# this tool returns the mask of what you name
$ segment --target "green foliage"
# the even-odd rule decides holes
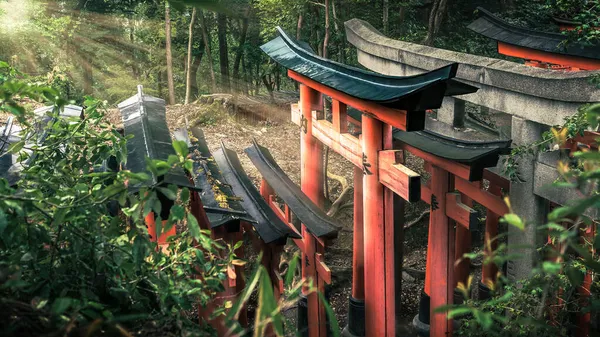
[[[65,100],[59,99],[56,91],[47,87],[29,85],[16,79],[0,84],[0,109],[14,113],[25,128],[23,132],[32,142],[11,147],[23,163],[29,161],[21,173],[17,188],[10,187],[4,179],[0,180],[0,299],[3,332],[10,334],[20,333],[37,334],[60,330],[62,335],[77,325],[92,336],[98,329],[145,329],[146,322],[151,322],[164,331],[199,334],[203,328],[188,314],[198,305],[205,305],[222,287],[221,283],[226,277],[226,267],[234,257],[233,250],[212,240],[207,232],[200,230],[195,219],[185,208],[186,200],[180,199],[188,193],[171,186],[148,185],[135,194],[128,193],[128,186],[150,181],[151,175],[164,175],[164,168],[176,166],[187,167],[186,148],[173,144],[179,155],[168,164],[160,161],[148,161],[148,173],[134,173],[124,170],[116,172],[104,168],[107,161],[123,162],[126,155],[126,141],[114,128],[103,121],[102,103],[87,97],[84,120],[67,120],[56,117]],[[151,211],[160,214],[161,204],[158,200],[158,192],[176,201],[162,230],[187,223],[188,229],[171,239],[167,254],[151,241],[143,219]],[[45,137],[43,142],[33,142],[40,134],[26,112],[19,108],[17,96],[49,101],[55,103],[54,122],[41,126]],[[14,306],[29,307],[31,316],[21,316]],[[109,215],[117,204],[121,207],[123,215]]]
[[[559,145],[564,144],[565,141],[572,139],[577,136],[583,136],[585,131],[591,124],[589,120],[589,110],[594,107],[584,106],[579,109],[577,113],[571,116],[565,118],[565,122],[563,125],[554,127],[550,130],[543,133],[540,140],[531,144],[517,146],[512,148],[510,155],[503,158],[503,172],[511,181],[520,182],[524,182],[519,173],[519,161],[524,160],[533,156],[540,152],[545,152],[558,149]]]
[[[201,325],[193,314],[196,307],[207,307],[223,289],[223,282],[234,273],[234,266],[242,266],[247,262],[237,259],[234,252],[243,242],[231,246],[212,240],[209,231],[203,230],[187,206],[190,200],[190,190],[153,182],[172,168],[179,167],[189,171],[192,166],[186,142],[173,141],[174,153],[167,161],[147,160],[147,172],[134,173],[127,170],[111,171],[106,163],[113,161],[122,165],[126,160],[126,141],[113,126],[104,122],[104,103],[86,96],[84,120],[59,118],[59,111],[67,103],[56,89],[44,85],[30,84],[14,77],[18,72],[1,63],[6,80],[0,84],[0,110],[14,114],[23,128],[23,141],[11,145],[8,150],[18,155],[23,167],[17,186],[9,186],[5,179],[0,179],[0,329],[7,335],[70,334],[74,329],[89,337],[105,332],[111,335],[150,334],[161,335],[172,334],[184,336],[213,335],[210,327]],[[267,325],[271,325],[279,337],[284,335],[284,311],[295,304],[304,286],[310,294],[317,291],[310,279],[293,282],[299,258],[295,256],[285,277],[286,294],[277,302],[269,273],[261,264],[256,267],[238,301],[215,308],[212,316],[223,316],[233,331],[244,332],[237,319],[254,290],[259,296],[254,325],[254,336],[262,336]],[[178,234],[168,239],[168,245],[161,247],[151,240],[144,219],[151,213],[162,214],[161,195],[174,202],[166,219],[156,218],[157,236],[176,226]],[[19,104],[25,98],[52,103],[51,121],[46,125],[33,121],[30,113]],[[335,336],[339,336],[339,328],[331,307],[324,301]],[[142,186],[132,194],[130,186]]]
[[[575,23],[573,30],[564,32],[569,38],[567,44],[576,43],[589,46],[600,44],[600,31],[597,29],[600,28],[600,0],[550,0],[551,5],[555,10],[555,15]]]
[[[548,244],[538,250],[540,254],[546,258],[531,271],[530,276],[523,280],[514,281],[499,272],[497,283],[488,285],[493,289],[493,297],[486,302],[467,298],[466,303],[437,309],[441,311],[447,311],[450,317],[460,320],[459,336],[481,336],[483,331],[486,336],[569,336],[577,323],[573,318],[576,313],[583,313],[596,310],[600,301],[597,290],[600,286],[599,280],[587,276],[592,290],[588,301],[581,301],[580,288],[583,284],[586,273],[600,273],[600,258],[590,252],[600,246],[600,232],[591,230],[594,224],[587,214],[600,210],[600,196],[597,192],[597,187],[600,182],[600,156],[598,150],[584,150],[574,153],[574,162],[558,164],[561,177],[556,186],[567,189],[576,189],[583,197],[572,201],[565,205],[556,208],[546,216],[549,222],[538,227],[538,231],[548,236]],[[569,120],[563,128],[563,132],[554,132],[552,141],[564,142],[571,133],[576,134],[582,125],[596,129],[600,124],[600,103],[583,107],[578,115]],[[521,257],[520,253],[507,254],[507,245],[501,243],[493,254],[484,257],[483,264],[493,263],[500,266],[510,261]],[[511,212],[503,217],[503,221],[521,230],[533,225]],[[464,257],[474,258],[480,254],[469,254]],[[537,249],[537,247],[519,247],[519,249]],[[467,297],[471,291],[465,291]]]

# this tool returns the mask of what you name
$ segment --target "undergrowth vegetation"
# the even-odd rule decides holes
[[[586,315],[590,315],[591,322],[597,321],[597,313],[600,308],[600,280],[596,277],[600,271],[600,259],[594,252],[600,249],[600,234],[595,228],[600,202],[598,191],[600,176],[600,151],[582,147],[567,160],[558,163],[560,179],[554,184],[564,189],[576,190],[581,197],[551,211],[547,216],[547,224],[532,223],[511,212],[502,218],[504,222],[521,230],[528,226],[536,226],[541,236],[548,236],[548,243],[542,247],[531,246],[514,248],[537,250],[542,259],[531,272],[530,277],[523,280],[513,280],[503,273],[498,273],[498,283],[488,285],[493,291],[494,295],[490,300],[482,301],[470,298],[472,284],[459,284],[458,288],[463,292],[465,303],[438,310],[449,310],[449,317],[460,320],[459,336],[481,336],[484,330],[486,336],[569,336],[581,329],[579,320]],[[542,149],[561,146],[568,140],[580,134],[586,129],[596,130],[600,124],[600,103],[584,107],[561,128],[552,129],[541,142],[518,151],[518,155],[530,155]],[[466,254],[470,259],[482,255],[484,264],[493,263],[499,266],[522,257],[520,253],[510,253],[506,244],[500,243],[497,250],[491,255],[477,254]],[[502,240],[500,236],[492,240]]]
[[[209,231],[202,230],[188,206],[191,190],[171,185],[160,185],[160,177],[173,168],[191,169],[186,143],[174,141],[173,145],[176,155],[170,155],[167,161],[147,160],[147,172],[136,173],[113,168],[126,163],[126,140],[114,127],[104,122],[104,103],[85,96],[84,119],[63,117],[58,114],[67,102],[56,88],[31,82],[6,63],[0,61],[0,112],[10,112],[22,127],[21,140],[3,148],[6,152],[2,158],[17,156],[22,166],[17,184],[10,186],[6,179],[0,179],[0,329],[4,335],[119,336],[205,336],[214,335],[213,328],[199,321],[198,310],[209,306],[223,288],[222,284],[237,266],[247,264],[235,256],[234,251],[243,243],[239,242],[232,246],[213,240]],[[239,325],[238,316],[255,290],[260,295],[253,326],[255,336],[262,336],[268,324],[281,336],[284,331],[282,310],[294,304],[304,285],[314,292],[314,287],[306,280],[294,282],[295,266],[285,277],[289,292],[278,303],[266,270],[260,266],[252,266],[252,275],[237,275],[248,279],[246,288],[236,303],[228,301],[216,306],[209,316],[221,318],[235,333],[244,334],[246,328]],[[170,238],[168,248],[162,249],[150,239],[144,220],[149,213],[161,214],[161,196],[174,202],[164,225],[157,219],[159,234],[177,225],[178,234]],[[43,119],[37,119],[20,103],[27,99],[53,105],[54,109]],[[334,315],[328,305],[328,314]]]

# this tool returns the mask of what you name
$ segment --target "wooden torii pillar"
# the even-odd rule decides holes
[[[396,161],[396,151],[392,150],[392,126],[406,127],[406,112],[387,108],[376,104],[354,98],[320,84],[290,70],[287,75],[301,83],[300,116],[292,117],[302,128],[302,176],[302,191],[318,202],[322,198],[323,174],[320,163],[322,159],[321,150],[323,143],[346,158],[356,166],[355,183],[362,185],[362,219],[356,219],[355,229],[359,235],[355,237],[356,244],[362,243],[362,249],[355,247],[353,259],[353,296],[356,301],[365,300],[365,328],[367,336],[395,336],[395,302],[394,219],[393,198],[395,192],[407,200],[413,201],[419,194],[419,176]],[[362,133],[361,140],[347,133],[346,103],[373,112],[373,116],[364,116],[361,127]],[[319,101],[319,93],[332,97],[332,123],[327,122],[319,112],[314,111]],[[326,336],[321,333],[308,336]],[[361,241],[361,231],[364,235]]]

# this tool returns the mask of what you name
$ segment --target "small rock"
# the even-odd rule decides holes
[[[403,271],[402,273],[402,277],[403,281],[410,282],[414,282],[415,280],[416,279],[407,273],[408,272]]]

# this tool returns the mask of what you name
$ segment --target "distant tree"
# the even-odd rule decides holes
[[[239,84],[242,80],[240,77],[240,67],[243,55],[244,55],[244,51],[249,25],[249,18],[248,20],[249,13],[249,9],[243,18],[242,18],[240,35],[239,40],[238,47],[236,51],[234,62],[233,71],[233,76],[235,80],[235,90],[238,91],[241,89]]]
[[[229,67],[228,51],[227,34],[227,16],[222,13],[217,13],[217,29],[219,48],[219,59],[221,78],[221,82],[222,90],[229,92],[230,90]]]
[[[203,37],[206,57],[209,65],[209,69],[211,78],[211,85],[213,92],[216,92],[216,83],[214,71],[213,67],[213,63],[210,46],[210,40],[207,27],[205,18],[202,10],[198,10],[198,17],[201,25],[201,29]]]
[[[190,100],[191,95],[191,91],[192,63],[193,41],[193,30],[195,21],[196,13],[196,9],[195,6],[192,10],[189,28],[188,48],[187,59],[187,63],[186,70],[187,68],[186,81],[186,91],[184,104],[188,104]]]
[[[389,34],[389,0],[383,0],[383,11],[382,15],[383,27],[383,31],[385,35]]]
[[[167,76],[167,80],[169,95],[169,104],[175,104],[175,92],[173,74],[172,49],[171,51],[171,29],[170,8],[169,3],[167,0],[165,3],[165,28],[166,50]]]
[[[428,25],[427,35],[422,43],[429,46],[433,46],[435,37],[438,35],[441,24],[446,14],[447,8],[447,0],[434,0],[434,2],[430,13]]]

